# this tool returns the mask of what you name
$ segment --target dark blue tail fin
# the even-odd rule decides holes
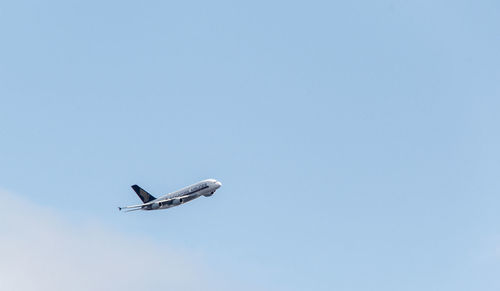
[[[156,198],[143,189],[137,185],[131,185],[132,188],[143,202],[144,203],[146,203],[156,199]]]

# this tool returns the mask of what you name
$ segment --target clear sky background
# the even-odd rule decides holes
[[[484,290],[500,290],[500,34],[500,5],[498,1],[251,1],[237,3],[230,1],[20,1],[0,2],[0,216],[0,289],[5,290],[387,290]],[[136,183],[157,196],[206,178],[216,178],[224,184],[216,194],[167,211],[119,213],[116,207],[140,202],[129,186]]]

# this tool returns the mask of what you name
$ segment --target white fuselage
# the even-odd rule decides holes
[[[218,181],[214,179],[207,179],[199,182],[162,196],[152,201],[150,205],[141,209],[146,210],[153,210],[164,209],[180,205],[200,197],[201,196],[211,196],[222,184]]]

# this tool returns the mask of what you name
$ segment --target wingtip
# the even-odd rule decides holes
[[[118,207],[119,211],[123,210],[122,209],[122,207]]]

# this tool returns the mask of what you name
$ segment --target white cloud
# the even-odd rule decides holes
[[[28,291],[89,290],[212,290],[229,289],[222,276],[216,277],[210,269],[188,252],[180,252],[162,244],[145,239],[118,233],[101,225],[83,226],[68,222],[51,211],[8,193],[0,191],[0,290]]]

